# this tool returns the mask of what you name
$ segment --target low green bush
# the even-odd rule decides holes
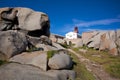
[[[66,48],[70,47],[66,44],[59,44],[63,47]]]
[[[2,65],[8,62],[6,61],[0,60],[0,65]]]
[[[79,50],[79,48],[72,48],[72,50],[74,50],[76,52],[80,51]]]
[[[48,59],[52,57],[53,55],[57,53],[57,51],[55,50],[50,50],[52,51],[47,51],[47,57]]]
[[[25,51],[29,52],[38,51],[43,51],[43,48],[31,47],[33,48],[29,48],[28,50]]]

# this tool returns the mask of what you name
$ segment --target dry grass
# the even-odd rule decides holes
[[[72,57],[75,64],[73,68],[73,69],[76,73],[77,77],[76,75],[76,80],[95,80],[95,78],[92,74],[92,73],[87,70],[85,66],[81,63],[80,62],[77,57],[78,56],[76,56],[72,53],[70,53],[71,57]]]
[[[87,49],[87,52],[85,53],[80,52],[79,49],[80,48],[75,48],[77,49],[72,49],[75,51],[85,57],[103,66],[104,70],[111,75],[111,76],[116,78],[120,78],[120,56],[114,56],[109,54],[109,52],[105,51],[100,51],[92,49]]]

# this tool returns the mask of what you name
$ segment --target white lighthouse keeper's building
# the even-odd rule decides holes
[[[74,32],[69,32],[65,34],[66,39],[77,39],[78,37],[78,33]]]
[[[80,34],[79,36],[78,32],[79,34],[78,27],[75,27],[73,32],[69,32],[65,34],[66,39],[75,39],[80,38]]]

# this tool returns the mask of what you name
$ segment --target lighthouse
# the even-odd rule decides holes
[[[78,27],[76,27],[78,26],[74,27],[74,31],[75,33],[79,33]]]
[[[79,34],[78,27],[74,27],[74,31],[70,32],[69,32],[65,35],[66,39],[77,39],[78,37],[78,32]]]

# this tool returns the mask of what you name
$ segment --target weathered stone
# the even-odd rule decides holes
[[[4,31],[9,30],[22,30],[20,31],[27,33],[28,31],[28,35],[36,37],[40,37],[42,35],[49,36],[50,34],[49,27],[50,29],[49,19],[47,15],[45,13],[39,12],[34,11],[28,8],[16,7],[18,8],[0,8],[0,15],[1,13],[0,17],[1,15],[0,20],[0,30]]]
[[[100,45],[100,39],[101,35],[105,33],[104,31],[102,32],[103,31],[99,32],[90,39],[89,40],[87,44],[88,47],[92,47],[96,49],[99,49]]]
[[[13,56],[21,53],[21,52],[26,50],[27,44],[27,40],[24,34],[19,32],[11,31],[3,31],[1,32],[0,33],[0,52],[6,56],[8,58],[9,58]]]
[[[62,76],[58,79],[61,80],[75,80],[76,75],[74,71],[70,70],[52,70],[48,71],[49,74],[50,72],[52,76],[55,75],[55,77],[57,73],[58,76]]]
[[[116,31],[92,31],[94,32],[83,33],[82,40],[83,40],[83,44],[89,47],[91,47],[95,49],[102,50],[106,50],[110,52],[110,54],[117,55],[118,55],[118,51],[116,43],[118,39],[116,39],[116,34],[118,34],[114,32]]]
[[[101,34],[101,39],[100,50],[103,50],[107,49],[108,51],[109,45],[109,41],[106,40],[106,34],[105,32],[102,36]]]
[[[66,49],[57,43],[53,42],[52,45],[59,50],[60,49]]]
[[[49,36],[50,34],[49,28],[50,28],[48,16],[44,13],[42,12],[36,12],[28,8],[15,8],[18,10],[18,14],[17,15],[19,23],[18,27],[24,30],[30,31],[32,31],[27,33],[32,36],[37,36],[44,35]],[[38,34],[33,34],[36,33]]]
[[[95,31],[96,32],[86,32],[82,33],[82,40],[84,45],[88,45],[87,44],[92,37],[95,37],[93,36],[99,33]]]
[[[43,48],[46,52],[47,50],[47,48],[44,48],[48,46],[48,48],[51,48],[49,46],[51,46],[52,49],[52,41],[46,36],[42,35],[41,37],[35,37],[27,36],[28,38],[28,40],[30,43],[38,48]]]
[[[50,33],[50,38],[52,41],[53,42],[57,42],[57,39],[55,35],[51,34]]]
[[[74,40],[73,44],[75,44],[74,47],[82,47],[83,46],[83,42],[82,39],[76,39],[78,40]]]
[[[83,43],[82,38],[74,39],[66,39],[65,37],[64,41],[65,39],[66,45],[72,46],[70,47],[76,47],[74,48],[78,47],[82,47],[83,45]]]
[[[0,52],[0,60],[3,60],[4,61],[8,59],[6,55]]]
[[[9,30],[13,28],[14,27],[16,26],[14,25],[18,25],[17,19],[16,14],[17,16],[17,10],[12,9],[14,8],[9,8],[7,7],[5,8],[0,8],[0,31],[5,30]]]
[[[0,80],[69,80],[67,79],[75,80],[75,73],[74,71],[64,70],[66,71],[58,70],[51,70],[46,72],[41,70],[40,69],[33,66],[28,65],[24,65],[16,63],[10,63],[8,64],[2,65],[0,68],[0,73],[1,77],[0,75]]]
[[[38,48],[40,48],[44,50],[42,51],[47,51],[54,50],[58,50],[56,47],[48,45],[42,44],[41,44],[34,45]]]
[[[45,71],[47,70],[47,56],[46,52],[38,51],[34,51],[36,52],[25,52],[21,54],[15,56],[10,59],[10,61],[15,62],[17,62],[23,64],[29,64],[37,67]]]
[[[115,56],[118,55],[118,51],[117,48],[113,48],[109,50],[110,54],[115,55]]]
[[[110,53],[114,55],[117,55],[118,54],[117,47],[115,43],[115,38],[116,34],[115,36],[115,31],[109,31],[101,35],[100,40],[100,48],[98,49],[103,50],[109,50]]]
[[[49,38],[53,41],[52,42],[63,44],[65,41],[64,42],[65,37],[57,34],[53,34],[51,33]]]
[[[61,52],[58,53],[60,54],[56,54],[51,58],[50,58],[48,62],[48,66],[52,69],[68,69],[72,67],[72,60],[69,55],[68,55],[65,53],[61,51]]]
[[[117,30],[116,33],[116,44],[119,56],[120,54],[120,30]]]
[[[0,8],[0,60],[4,60],[9,59],[10,63],[7,63],[1,66],[0,67],[0,80],[66,80],[70,79],[71,80],[75,80],[75,72],[70,70],[49,70],[48,67],[48,63],[55,57],[56,61],[55,66],[57,63],[57,67],[58,68],[49,66],[50,69],[68,69],[72,67],[72,60],[65,50],[59,50],[60,49],[64,49],[63,47],[56,43],[52,43],[52,42],[49,38],[50,32],[49,27],[50,29],[50,23],[47,14],[41,12],[37,12],[31,9],[27,8],[18,7],[16,8]],[[49,61],[47,55],[47,51],[51,50],[58,50],[58,54],[57,55],[59,56],[53,55],[52,59],[51,57]],[[56,35],[58,39],[57,39],[60,43],[63,41],[64,37],[57,35]],[[26,51],[32,51],[32,48],[34,52],[23,52]],[[45,51],[36,51],[37,48],[37,50],[41,49]],[[54,66],[54,63],[52,63],[52,66]],[[28,50],[25,49],[29,48],[28,49]]]
[[[46,36],[42,35],[40,38],[41,43],[44,44],[48,45],[52,45],[52,41]]]
[[[65,76],[68,76],[68,80],[70,79],[71,80],[75,80],[76,76],[76,75],[75,71],[69,70],[64,70],[60,71],[62,72],[67,75]]]
[[[115,42],[116,38],[116,31],[112,30],[110,31],[108,31],[109,36],[112,41]]]

